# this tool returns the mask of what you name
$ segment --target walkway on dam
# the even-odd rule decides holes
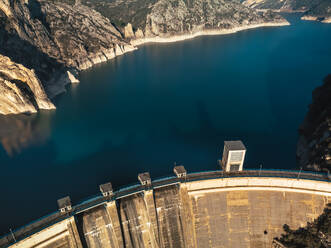
[[[174,176],[167,177],[153,180],[151,186],[149,187],[138,184],[123,187],[114,192],[113,197],[104,197],[100,194],[89,198],[72,207],[72,211],[64,214],[58,211],[40,219],[0,238],[0,247],[7,247],[16,242],[32,235],[33,234],[73,216],[81,214],[105,204],[106,203],[115,200],[119,200],[125,197],[127,197],[152,189],[154,190],[181,183],[185,183],[215,179],[230,178],[266,178],[270,179],[275,178],[282,178],[302,180],[300,179],[316,181],[330,182],[328,175],[320,173],[295,171],[277,170],[243,170],[245,171],[231,172],[213,171],[194,173],[189,174],[184,178],[178,178]]]

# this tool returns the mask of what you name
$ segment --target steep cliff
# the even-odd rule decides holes
[[[28,69],[22,65],[13,62],[7,57],[0,55],[0,114],[11,114],[21,112],[35,112],[39,109],[53,109],[55,108],[46,95],[44,91],[43,87],[33,71]]]
[[[91,67],[93,65],[122,54],[126,52],[135,49],[121,38],[121,34],[108,19],[92,9],[80,4],[73,6],[62,3],[52,3],[44,0],[40,2],[41,11],[44,15],[51,38],[54,43],[47,47],[39,47],[51,57],[64,64],[68,67],[72,67],[81,70]]]
[[[300,136],[297,151],[297,155],[300,165],[306,169],[311,170],[331,172],[331,100],[330,102],[331,94],[331,75],[328,75],[325,79],[323,85],[314,90],[312,103],[309,108],[309,111],[299,130]]]
[[[64,91],[64,85],[71,82],[78,82],[74,75],[76,70],[81,70],[89,68],[93,65],[122,54],[133,49],[133,47],[122,39],[121,35],[108,19],[102,16],[94,10],[82,5],[74,6],[66,3],[31,0],[27,1],[21,0],[0,0],[0,54],[7,56],[13,61],[35,71],[36,76],[42,83],[48,96],[52,97]],[[31,107],[26,100],[22,101],[20,105],[14,106],[19,103],[6,98],[6,94],[2,94],[2,113],[18,113],[27,111],[32,112],[36,109]],[[7,110],[3,109],[11,103],[11,108]],[[24,92],[22,96],[28,97]],[[46,107],[41,105],[39,108]]]
[[[243,4],[249,7],[257,9],[270,9],[279,11],[290,12],[305,12],[301,19],[308,20],[312,20],[321,21],[327,23],[331,23],[331,0],[300,0],[302,1],[294,0],[243,0]]]
[[[135,49],[131,44],[139,44],[150,41],[147,38],[163,37],[168,38],[179,35],[183,36],[201,33],[210,30],[229,32],[256,26],[283,24],[287,22],[278,15],[269,12],[265,13],[259,13],[242,5],[239,0],[184,0],[140,0],[124,1],[118,0],[112,1],[106,0],[100,1],[48,0],[0,0],[0,54],[7,56],[13,61],[35,71],[36,76],[42,83],[47,95],[51,98],[65,90],[64,86],[68,83],[77,81],[74,75],[77,71],[86,69],[96,64]],[[7,107],[10,101],[12,106],[10,110],[3,110],[3,113],[16,113],[35,110],[30,103],[24,107],[27,100],[15,107],[16,103],[8,100],[3,93],[2,98]],[[21,93],[28,100],[28,95]]]
[[[155,1],[149,0],[141,1],[135,0],[127,2],[119,0],[111,1],[106,0],[95,2],[84,0],[82,2],[99,11],[105,16],[109,18],[113,23],[117,23],[125,37],[129,39],[136,39],[158,37],[168,37],[182,35],[190,35],[200,32],[207,32],[211,30],[224,31],[236,28],[245,27],[251,25],[260,25],[268,23],[286,23],[286,20],[277,14],[271,12],[263,13],[259,13],[254,10],[248,8],[236,0],[229,1],[223,0],[217,0],[213,1],[209,0],[161,0]],[[127,8],[131,11],[122,11]]]

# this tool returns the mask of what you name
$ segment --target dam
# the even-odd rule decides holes
[[[151,181],[148,173],[138,176],[141,183],[113,191],[110,183],[100,186],[101,193],[72,207],[69,198],[65,198],[58,202],[60,210],[5,236],[0,239],[0,247],[24,248],[59,247],[78,248],[83,247],[114,248],[131,247],[172,248],[187,247],[251,247],[257,248],[271,247],[274,238],[282,234],[282,225],[287,224],[293,229],[305,226],[308,222],[312,221],[322,213],[326,204],[331,203],[331,186],[330,179],[326,174],[276,170],[213,171],[187,174],[185,168],[181,166],[174,170],[176,175]]]

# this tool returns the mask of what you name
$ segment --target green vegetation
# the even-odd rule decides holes
[[[286,1],[278,0],[265,0],[261,2],[256,1],[255,8],[260,9],[279,9],[297,11],[313,11],[315,10],[321,13],[326,12],[331,5],[331,0],[290,0]]]
[[[331,0],[324,0],[317,4],[315,5],[305,14],[318,17],[323,17],[323,18],[327,17],[331,17]]]
[[[276,240],[280,241],[285,247],[290,248],[326,248],[330,247],[331,243],[330,244],[331,238],[331,204],[328,204],[324,211],[315,221],[311,223],[307,223],[306,227],[295,230],[291,230],[288,225],[284,225],[285,234],[282,234],[281,238],[276,238]]]
[[[151,10],[151,6],[158,1],[154,0],[140,0],[126,1],[102,0],[98,1],[88,0],[81,0],[81,3],[92,8],[100,13],[104,16],[108,18],[112,23],[119,27],[124,27],[127,23],[131,23],[134,30],[145,27],[146,17]]]
[[[75,4],[75,0],[48,0],[49,2],[54,3],[63,3],[71,5],[74,5]]]
[[[306,138],[306,148],[309,152],[307,157],[300,162],[303,166],[314,170],[323,171],[331,173],[331,161],[328,157],[330,153],[331,145],[331,136],[326,134],[328,133],[324,130],[330,130],[331,124],[331,103],[330,99],[331,91],[331,73],[324,79],[324,84],[313,91],[313,100],[305,120],[303,124],[299,129],[300,135]]]

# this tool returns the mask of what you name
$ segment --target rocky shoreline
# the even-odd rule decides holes
[[[138,49],[137,47],[145,44],[152,43],[169,43],[182,41],[192,39],[200,36],[217,35],[223,35],[230,34],[246,30],[264,27],[274,27],[287,26],[291,24],[287,22],[273,23],[266,23],[250,25],[224,30],[204,30],[189,34],[175,35],[167,37],[161,37],[159,36],[146,38],[134,39],[131,40],[130,43],[132,47],[128,46],[122,49],[118,47],[112,51],[108,51],[108,53],[102,53],[96,54],[94,58],[88,60],[80,70],[83,71],[91,68],[95,65],[109,61],[117,57],[126,53],[134,51]],[[46,92],[50,99],[52,99],[58,95],[66,92],[65,85],[79,83],[79,81],[77,78],[79,75],[79,71],[72,72],[68,71],[58,76],[58,79],[52,81],[47,84]]]
[[[287,22],[271,23],[265,23],[249,25],[228,29],[224,29],[216,30],[218,29],[209,30],[205,30],[199,31],[189,34],[176,35],[167,37],[159,37],[161,36],[146,38],[135,39],[130,42],[135,46],[139,46],[144,44],[153,43],[169,43],[181,41],[195,38],[201,36],[222,35],[230,34],[246,30],[264,27],[269,27],[286,26],[290,25],[290,23],[286,21]]]
[[[312,21],[319,21],[323,23],[331,23],[331,17],[327,18],[321,18],[314,16],[304,15],[306,16],[302,16],[301,19],[301,20]]]
[[[109,60],[121,55],[135,50],[140,45],[153,42],[175,42],[193,38],[204,35],[221,35],[233,33],[248,29],[264,27],[290,25],[282,16],[269,10],[260,12],[255,9],[254,0],[248,0],[254,5],[252,8],[235,0],[221,1],[203,0],[193,0],[188,2],[179,0],[147,0],[143,3],[138,0],[132,0],[126,3],[120,0],[108,1],[101,0],[97,2],[83,0],[79,1],[57,0],[48,1],[44,0],[17,0],[13,2],[9,0],[0,0],[0,54],[8,57],[14,62],[34,71],[46,94],[51,99],[64,92],[67,84],[78,83],[79,72],[90,68],[95,65]],[[23,111],[7,111],[9,101],[3,101],[0,105],[0,113],[19,113]],[[19,94],[24,95],[22,89]],[[34,111],[39,109],[37,105]],[[130,12],[126,12],[129,7]]]
[[[22,65],[14,62],[9,58],[5,56],[0,55],[0,114],[4,114],[27,113],[25,112],[34,113],[39,109],[55,109],[54,105],[48,98],[44,91],[44,89],[38,78],[33,70],[28,69]],[[4,108],[1,106],[5,106]]]
[[[132,7],[120,0],[114,0],[111,4],[102,0],[100,2],[57,0],[48,1],[44,0],[17,0],[13,2],[9,0],[0,0],[0,54],[8,57],[15,63],[22,65],[28,70],[33,70],[40,81],[34,81],[40,85],[49,99],[66,91],[66,85],[79,82],[77,78],[79,72],[90,68],[95,65],[109,60],[121,55],[135,50],[140,45],[151,42],[171,42],[189,39],[202,35],[216,35],[234,33],[242,30],[267,26],[276,26],[289,25],[280,15],[270,12],[260,13],[243,5],[235,0],[224,1],[200,0],[185,2],[178,0],[148,0],[144,3],[138,0],[131,0]],[[41,108],[37,106],[31,108],[12,108],[10,101],[4,99],[0,104],[0,114],[17,114],[23,112],[34,112]],[[18,96],[24,96],[26,93],[22,87],[19,91],[12,90]],[[128,6],[131,11],[127,12]]]
[[[273,23],[266,23],[251,25],[244,26],[230,29],[226,30],[208,30],[198,31],[194,33],[190,34],[175,35],[167,37],[154,37],[135,39],[130,40],[132,47],[128,46],[123,49],[118,48],[111,52],[105,53],[96,54],[94,58],[88,60],[80,70],[81,71],[89,69],[98,64],[106,62],[126,53],[131,52],[137,50],[139,46],[150,43],[168,43],[177,42],[185,40],[192,39],[200,36],[217,35],[223,35],[230,34],[246,30],[264,27],[271,27],[286,26],[291,24],[287,22]],[[79,75],[79,71],[67,71],[57,76],[55,80],[49,81],[45,90],[50,99],[52,99],[58,95],[66,92],[66,85],[79,83],[79,80],[77,78]]]
[[[87,70],[98,64],[106,62],[124,54],[133,51],[137,49],[136,47],[130,47],[123,50],[117,50],[117,52],[104,53],[96,54],[95,57],[90,58],[85,62],[83,67],[79,68],[79,70],[73,70],[71,71],[69,70],[63,73],[60,73],[52,79],[47,83],[45,89],[50,99],[52,99],[56,97],[56,96],[66,92],[66,86],[70,84],[76,84],[80,83],[79,78],[78,80],[79,72],[80,71],[82,71]]]
[[[270,10],[278,12],[289,13],[303,13],[302,20],[319,21],[325,23],[331,23],[331,2],[328,0],[317,0],[303,1],[289,0],[285,1],[281,0],[243,0],[243,4],[248,7],[253,8],[260,11]]]

